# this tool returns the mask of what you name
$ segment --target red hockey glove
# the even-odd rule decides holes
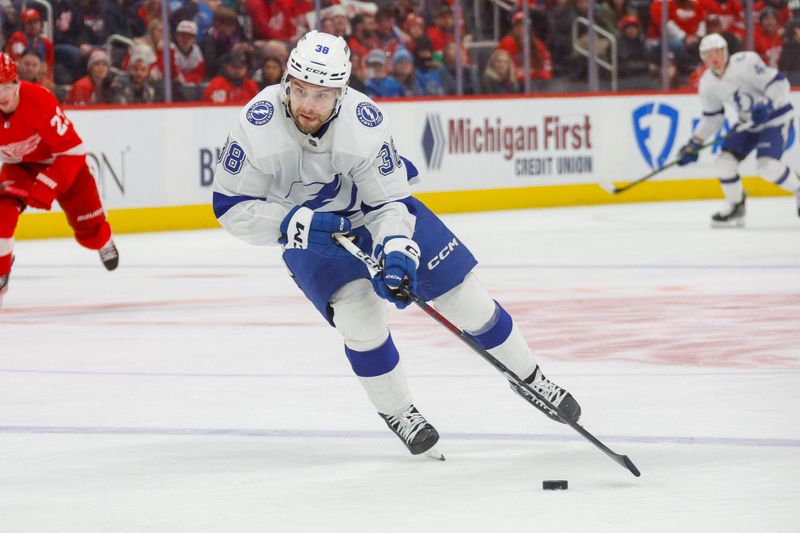
[[[27,204],[28,206],[45,210],[50,210],[53,202],[56,196],[57,183],[43,173],[39,173],[36,177],[35,181],[28,193]]]

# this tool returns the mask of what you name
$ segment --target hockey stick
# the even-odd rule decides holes
[[[576,422],[570,420],[554,405],[536,391],[527,383],[474,341],[462,330],[448,320],[426,302],[414,294],[406,286],[401,286],[400,293],[412,301],[427,314],[446,328],[507,378],[513,385],[526,391],[549,409],[556,413],[559,418],[607,455],[614,461],[637,477],[641,476],[639,470],[627,456],[615,453],[580,425]],[[372,277],[382,271],[382,267],[369,255],[359,248],[343,234],[334,234],[336,241],[346,250],[362,262],[368,269]],[[532,399],[524,398],[530,403],[541,410]]]
[[[630,182],[623,186],[617,187],[611,183],[599,183],[599,185],[610,194],[618,194],[634,187],[648,180],[666,170],[678,164],[681,159],[679,158],[665,165],[634,181]],[[723,142],[733,135],[740,132],[748,129],[754,125],[750,122],[740,124],[720,139],[715,139],[700,146],[697,151],[698,153],[706,148],[711,146],[719,142]]]

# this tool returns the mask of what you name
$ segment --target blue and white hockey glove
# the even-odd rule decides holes
[[[420,251],[418,246],[413,240],[403,237],[395,236],[385,238],[383,245],[377,246],[375,255],[383,266],[383,272],[373,277],[372,282],[376,293],[381,297],[392,302],[399,309],[405,309],[412,301],[398,292],[403,284],[413,293],[417,290],[417,269],[419,265]]]
[[[689,142],[680,149],[679,154],[680,158],[678,162],[678,166],[684,166],[697,161],[699,157],[699,152],[702,148],[702,144],[693,138]]]
[[[770,100],[764,100],[766,101],[761,101],[754,104],[751,110],[751,118],[753,126],[757,126],[768,121],[770,116],[774,110]]]
[[[280,226],[281,236],[278,241],[288,249],[306,249],[325,256],[336,257],[347,257],[349,253],[336,244],[331,234],[338,233],[347,233],[351,227],[350,220],[332,213],[316,212],[304,206],[295,206],[284,218]]]

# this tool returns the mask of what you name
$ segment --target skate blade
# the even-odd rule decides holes
[[[720,221],[711,221],[711,228],[724,229],[737,229],[745,227],[745,221],[742,219],[737,219],[735,220],[722,222]]]
[[[445,461],[445,456],[434,446],[428,450],[423,454],[431,458],[441,461]]]

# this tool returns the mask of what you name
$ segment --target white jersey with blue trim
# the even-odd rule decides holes
[[[281,86],[275,85],[264,89],[244,107],[229,134],[214,174],[214,211],[221,224],[227,231],[249,243],[263,245],[277,244],[282,220],[294,206],[302,205],[317,211],[333,212],[349,218],[354,227],[366,225],[376,243],[381,243],[386,236],[397,235],[412,237],[416,220],[401,201],[410,195],[409,182],[417,176],[417,170],[409,161],[398,156],[391,136],[387,117],[377,104],[360,92],[348,88],[337,115],[313,135],[299,131],[282,101]]]
[[[754,104],[768,100],[772,102],[773,110],[768,121],[752,129],[756,131],[784,124],[791,119],[793,108],[789,100],[789,83],[785,76],[772,67],[765,65],[759,55],[753,52],[739,52],[730,56],[728,64],[722,76],[718,76],[709,69],[702,75],[699,84],[699,91],[703,116],[695,131],[695,136],[704,140],[714,134],[722,125],[724,118],[724,105],[730,105],[737,111],[739,122],[749,122],[751,118],[750,113]]]

